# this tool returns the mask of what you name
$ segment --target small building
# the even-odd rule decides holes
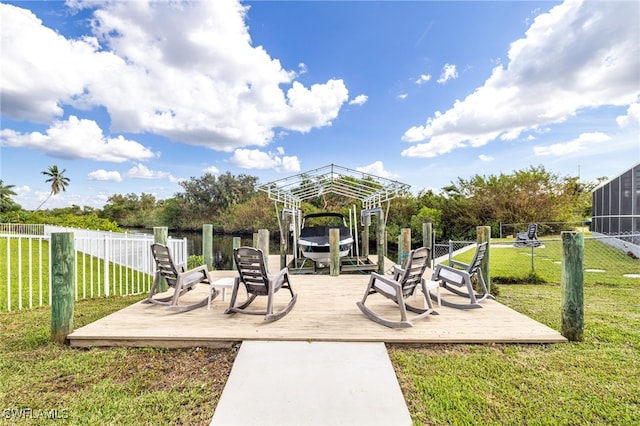
[[[602,184],[592,191],[592,231],[596,234],[612,237],[608,243],[632,253],[640,258],[640,162],[618,176]]]

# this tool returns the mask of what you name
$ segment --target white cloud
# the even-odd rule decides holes
[[[607,105],[622,106],[636,102],[640,91],[638,80],[640,73],[640,26],[637,19],[640,7],[637,2],[619,2],[615,8],[604,2],[582,2],[568,1],[538,16],[523,38],[511,43],[508,64],[496,66],[488,80],[462,101],[456,101],[449,110],[427,118],[426,124],[412,127],[405,132],[401,139],[410,142],[428,141],[403,150],[402,156],[434,157],[466,146],[482,146],[497,138],[508,139],[516,138],[526,130],[536,130],[553,123],[561,122],[583,110]]]
[[[356,170],[365,173],[380,177],[387,178],[398,177],[385,169],[382,161],[375,161],[374,163],[361,167],[356,167]]]
[[[43,151],[54,157],[68,159],[90,159],[111,162],[123,162],[129,160],[147,160],[157,156],[148,148],[132,140],[128,140],[121,136],[110,138],[104,136],[101,129],[95,121],[70,116],[67,121],[56,121],[46,130],[46,134],[36,132],[22,134],[10,129],[0,130],[0,145],[14,147],[22,147],[36,149]]]
[[[457,79],[458,75],[455,64],[445,64],[442,71],[441,75],[437,81],[440,84],[444,84],[448,81],[452,79]]]
[[[407,98],[408,96],[408,94],[406,93],[402,93],[398,95],[397,98],[403,100]]]
[[[170,178],[170,173],[166,172],[155,171],[151,170],[142,164],[138,164],[131,168],[126,174],[127,177],[139,179],[159,179]]]
[[[489,156],[482,154],[481,153],[478,157],[481,161],[486,162],[490,162],[494,160],[494,157]]]
[[[89,180],[105,181],[122,182],[122,177],[118,171],[108,171],[101,169],[91,172],[87,176]]]
[[[303,132],[330,125],[348,99],[348,91],[342,80],[334,79],[307,87],[294,80],[297,73],[283,68],[279,60],[271,57],[262,46],[254,47],[245,22],[248,8],[237,1],[158,2],[146,0],[132,2],[108,1],[88,3],[71,1],[66,6],[91,9],[93,36],[70,40],[48,28],[31,12],[11,5],[0,4],[2,19],[0,60],[4,67],[0,89],[3,95],[3,114],[17,120],[36,120],[44,123],[63,114],[63,107],[68,105],[80,110],[104,107],[108,113],[113,131],[120,132],[160,134],[170,139],[227,151],[246,145],[265,145],[271,141],[276,127]],[[300,62],[297,72],[304,73],[307,67]]]
[[[583,133],[576,139],[563,143],[557,143],[547,146],[534,146],[534,153],[538,156],[548,156],[546,155],[560,156],[584,151],[596,146],[601,145],[611,140],[609,136],[600,132],[595,132],[591,133]]]
[[[350,101],[349,100],[349,105],[362,105],[367,102],[368,98],[368,96],[363,94],[360,94]]]
[[[626,115],[617,117],[616,121],[620,127],[625,127],[632,123],[640,123],[640,103],[636,102],[637,103],[633,103],[628,107]]]
[[[273,169],[277,171],[296,172],[300,170],[300,164],[297,156],[280,156],[273,153],[264,152],[257,149],[236,149],[229,162],[239,168],[260,170],[269,169]],[[283,154],[284,150],[278,150]]]
[[[210,166],[204,169],[203,170],[204,173],[208,173],[213,175],[217,175],[220,172],[218,168],[214,166]]]
[[[427,74],[422,74],[415,82],[416,84],[421,85],[422,85],[430,81],[431,79],[431,75]]]
[[[297,157],[298,156],[285,156],[283,157],[282,158],[282,171],[287,172],[296,172],[300,171],[300,163]]]

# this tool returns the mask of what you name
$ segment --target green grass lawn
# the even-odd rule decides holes
[[[600,274],[593,280],[585,273],[585,326],[583,342],[547,345],[526,344],[387,346],[412,417],[415,424],[490,424],[573,425],[584,424],[621,425],[640,424],[640,281],[618,277],[610,280]],[[205,425],[209,423],[234,359],[235,349],[188,349],[182,350],[115,348],[74,349],[49,343],[50,307],[0,313],[0,407],[5,422],[8,411],[29,408],[46,412],[57,410],[64,417],[59,424],[188,424]],[[536,273],[549,282],[540,284],[500,284],[498,301],[555,329],[560,330],[560,286],[553,273],[536,266]],[[140,300],[143,295],[78,301],[75,307],[74,324],[77,328]],[[491,251],[491,276],[516,276],[514,272],[530,266],[530,259],[513,249],[495,249]],[[550,264],[556,265],[557,250],[545,243],[548,251],[534,251],[551,259]],[[12,419],[19,424],[43,424],[42,419]],[[626,269],[628,261],[622,255],[621,266]],[[612,268],[610,258],[602,268]]]

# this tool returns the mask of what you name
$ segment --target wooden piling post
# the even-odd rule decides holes
[[[366,258],[369,256],[369,252],[370,236],[369,231],[371,220],[370,215],[364,215],[364,227],[362,233],[362,256]]]
[[[235,249],[240,247],[241,245],[241,237],[233,237],[232,242],[232,248]],[[232,270],[237,270],[237,266],[235,262],[235,257],[234,259],[232,255]]]
[[[403,266],[406,258],[411,250],[411,228],[402,228],[399,241],[398,252],[398,264]]]
[[[213,224],[204,224],[202,234],[202,245],[203,263],[207,266],[209,270],[213,270]]]
[[[51,271],[52,293],[51,328],[51,340],[60,344],[64,344],[67,336],[73,329],[74,297],[74,287],[76,272],[74,236],[73,232],[51,233]]]
[[[262,250],[264,257],[265,263],[268,267],[269,249],[269,243],[270,241],[269,230],[265,229],[258,229],[258,244],[257,248]]]
[[[485,281],[486,286],[489,293],[491,292],[491,284],[490,261],[490,252],[491,226],[477,226],[477,243],[479,244],[487,242],[487,249],[481,264],[480,267],[481,272]]]
[[[430,256],[428,263],[428,267],[432,267],[431,261],[433,258],[433,241],[432,222],[425,222],[422,224],[423,240],[423,246],[429,249]]]
[[[381,211],[378,215],[377,238],[377,245],[378,267],[378,274],[384,274],[385,244],[385,238],[386,234],[385,229],[384,216]]]
[[[584,280],[583,271],[584,249],[584,234],[577,232],[563,231],[561,234],[563,247],[562,252],[562,270],[561,287],[562,291],[561,334],[571,341],[582,341],[584,328],[584,309],[583,292]]]
[[[339,276],[340,272],[340,255],[339,251],[340,232],[339,228],[330,228],[329,231],[330,258],[330,276]]]
[[[154,239],[154,243],[166,245],[168,238],[168,227],[154,227],[153,230]],[[164,277],[159,277],[160,281],[158,285],[158,293],[164,292],[168,290],[168,285]]]

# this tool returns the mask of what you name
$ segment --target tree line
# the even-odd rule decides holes
[[[599,182],[590,183],[580,182],[577,177],[562,177],[547,170],[542,166],[532,166],[527,169],[499,175],[476,175],[468,179],[461,178],[438,191],[424,190],[414,194],[408,192],[390,202],[387,220],[387,235],[398,235],[401,228],[411,227],[413,236],[421,235],[423,222],[431,222],[438,240],[461,240],[474,239],[476,226],[483,225],[490,226],[496,238],[501,223],[561,222],[579,222],[591,216],[591,191]],[[85,219],[92,229],[130,228],[151,228],[155,226],[165,226],[172,230],[185,231],[200,231],[204,223],[213,224],[217,232],[234,233],[252,232],[264,228],[277,232],[278,224],[275,205],[265,193],[257,189],[258,181],[256,177],[243,174],[236,176],[229,172],[216,176],[210,173],[181,182],[182,191],[167,199],[159,200],[150,194],[113,194],[102,209],[74,206],[69,208],[30,212],[24,210],[11,200],[13,185],[6,185],[0,180],[0,222],[51,223],[53,219],[74,221],[76,226]],[[301,208],[305,214],[321,211],[336,211],[347,216],[354,203],[360,211],[359,201],[328,192],[303,202]],[[48,174],[50,181],[66,187],[70,181],[62,179],[57,167]]]

